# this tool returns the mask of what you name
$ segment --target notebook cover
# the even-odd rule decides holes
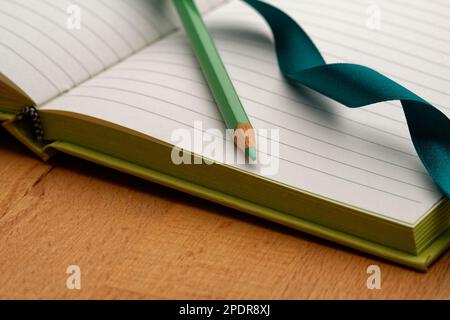
[[[6,121],[14,119],[15,115],[9,113],[5,113],[0,111],[0,121]]]
[[[44,152],[54,152],[55,150],[135,176],[153,182],[212,201],[249,214],[287,226],[298,230],[375,256],[425,272],[431,264],[439,258],[450,246],[450,228],[435,240],[431,245],[418,255],[414,255],[376,243],[314,223],[265,207],[250,202],[243,199],[228,195],[157,171],[83,147],[74,144],[61,141],[57,141],[48,145],[44,148]]]
[[[53,154],[55,150],[50,150],[44,151],[45,143],[37,143],[34,135],[33,130],[30,130],[30,123],[27,121],[16,121],[16,115],[5,113],[0,113],[0,120],[3,127],[9,132],[18,140],[26,146],[33,152],[45,161],[49,160]]]
[[[418,255],[411,254],[352,235],[278,211],[223,193],[209,189],[191,182],[138,165],[83,147],[74,144],[61,141],[54,142],[46,146],[38,144],[34,141],[33,137],[29,136],[27,128],[18,126],[14,115],[0,112],[0,120],[5,128],[14,136],[44,160],[48,159],[56,152],[62,152],[153,182],[212,201],[249,214],[284,225],[315,236],[400,264],[425,272],[431,264],[450,247],[450,228],[436,239],[431,245]]]

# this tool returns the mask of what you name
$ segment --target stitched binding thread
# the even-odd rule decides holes
[[[27,118],[32,121],[33,129],[36,136],[37,141],[39,142],[43,142],[44,138],[44,132],[42,126],[42,125],[39,114],[36,108],[31,106],[32,107],[24,107],[21,111],[17,118],[19,121],[25,119],[23,118]]]

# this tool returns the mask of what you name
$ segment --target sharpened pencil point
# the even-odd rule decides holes
[[[184,26],[187,34],[191,40],[191,44],[209,87],[215,98],[216,104],[221,114],[228,129],[234,130],[233,137],[235,143],[238,148],[245,151],[246,157],[255,161],[257,156],[254,130],[246,113],[239,96],[227,71],[212,38],[196,5],[194,0],[174,0],[174,3]]]
[[[254,161],[256,161],[257,157],[257,155],[256,148],[252,147],[248,148],[246,148],[246,152],[245,152],[247,157]]]

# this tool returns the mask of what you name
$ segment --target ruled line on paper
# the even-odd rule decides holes
[[[447,21],[442,20],[443,18],[439,14],[433,13],[429,17],[429,11],[425,10],[419,10],[413,5],[400,5],[394,1],[389,1],[383,6],[383,10],[384,10],[393,14],[399,17],[407,19],[413,19],[417,22],[424,25],[431,26],[449,31],[450,31],[450,28]],[[429,7],[433,5],[433,1],[428,1]],[[361,3],[365,0],[356,0]],[[415,3],[412,0],[411,3]]]
[[[312,5],[312,8],[317,8],[317,4],[336,10],[340,15],[326,15],[326,17],[336,21],[342,21],[341,15],[351,14],[353,18],[364,18],[365,10],[369,3],[361,3],[359,10],[355,8],[355,4],[353,3],[349,5],[347,1],[340,1],[338,2],[326,0],[302,0],[301,4]],[[399,29],[409,31],[414,34],[419,34],[445,43],[448,41],[444,38],[420,28],[416,28],[415,24],[407,23],[401,23],[390,18],[388,21],[384,21],[385,24],[394,26]],[[406,40],[403,33],[393,34],[386,32],[382,29],[377,31],[384,35],[400,40]],[[351,22],[355,19],[350,19],[345,23],[349,24],[358,29],[364,29],[363,25]],[[324,15],[320,10],[314,11],[307,11],[302,8],[302,12],[319,16]],[[287,3],[286,8],[300,8],[299,3],[284,2]],[[386,6],[389,2],[387,1],[380,8],[387,11]],[[431,21],[427,21],[426,24],[430,24]],[[283,5],[283,1],[278,4]]]
[[[380,192],[415,203],[419,204],[422,202],[413,198],[409,198],[406,196],[387,191],[356,181],[334,174],[327,172],[321,170],[316,168],[310,167],[298,162],[280,157],[279,159],[305,168],[311,170],[348,182],[354,184],[376,191]],[[145,113],[150,113],[157,116],[169,121],[173,121],[180,124],[193,129],[195,128],[190,124],[182,122],[183,121],[173,119],[156,112],[153,112],[144,107],[137,106],[107,98],[95,96],[86,95],[78,94],[69,94],[65,97],[75,97],[92,99],[97,100],[102,100],[110,102],[115,103],[135,109]],[[170,102],[165,100],[165,103],[173,104]],[[183,107],[180,104],[179,107]]]
[[[160,29],[160,23],[162,22],[160,19],[160,15],[154,15],[156,16],[150,15],[150,10],[142,10],[142,8],[137,6],[135,1],[122,0],[122,4],[123,3],[127,6],[132,9],[135,14],[140,17],[144,20],[149,22],[160,37],[161,36],[165,35],[163,29]],[[164,20],[168,19],[164,14],[160,14]],[[158,21],[155,22],[156,18]]]
[[[143,38],[144,42],[144,44],[142,44],[136,48],[135,47],[125,35],[115,27],[115,22],[113,21],[109,21],[103,17],[103,15],[99,13],[97,13],[101,11],[93,10],[88,6],[84,6],[79,2],[75,0],[71,0],[74,4],[80,7],[83,11],[87,12],[95,17],[100,22],[108,27],[115,35],[121,39],[122,43],[126,45],[131,52],[131,53],[135,53],[139,47],[144,47],[146,42],[145,38]],[[48,3],[47,0],[43,0]],[[138,32],[139,36],[141,36],[140,32],[139,34]],[[104,3],[99,2],[102,4]]]
[[[248,82],[243,81],[235,78],[232,78],[233,81],[242,83],[260,90],[266,91],[268,93],[285,98],[297,103],[308,106],[323,112],[329,113],[337,117],[343,118],[350,122],[354,122],[360,125],[364,125],[378,131],[388,134],[397,136],[391,133],[380,129],[376,127],[369,126],[361,122],[336,114],[332,112],[328,112],[313,105],[305,103],[277,93],[266,89],[262,87],[258,87]],[[416,154],[407,152],[397,149],[362,138],[358,136],[355,136],[345,132],[348,136],[352,136],[357,139],[384,147],[392,150],[409,156],[416,157]],[[282,110],[273,107],[269,109],[280,111],[281,113],[290,114]],[[400,139],[405,137],[399,136]],[[245,95],[241,97],[246,98]],[[332,130],[337,131],[336,128]],[[262,103],[261,106],[265,106]],[[310,122],[310,120],[304,120]],[[247,98],[248,100],[252,98]],[[269,108],[268,106],[265,107]],[[408,140],[410,139],[405,139]]]
[[[450,14],[445,14],[445,12],[449,13],[450,11],[450,7],[446,6],[438,1],[437,0],[433,0],[432,7],[431,5],[432,8],[437,7],[441,7],[441,9],[436,10],[438,11],[432,10],[429,6],[429,2],[418,1],[414,1],[408,0],[409,1],[401,0],[390,0],[390,2],[393,2],[403,6],[409,6],[415,8],[416,10],[428,12],[429,13],[443,18],[450,19]],[[423,4],[424,2],[427,6],[422,6],[419,4]]]
[[[446,97],[450,98],[450,94],[426,84],[408,79],[397,74],[393,74],[384,70],[383,69],[383,73],[388,76],[407,85],[413,85],[417,87],[438,93]],[[335,59],[339,61],[343,61],[344,59],[342,55],[339,56],[326,50],[322,50],[322,52],[326,57]],[[218,44],[218,49],[226,51],[221,45],[221,43],[223,40],[221,36],[217,35],[220,41]],[[450,106],[448,107],[444,105],[437,103],[433,103],[443,109],[450,110]],[[180,45],[175,43],[176,45],[176,49],[180,50],[184,49]],[[233,42],[239,45],[239,42],[233,41],[229,39],[224,40],[226,41]],[[254,46],[246,41],[245,46]],[[272,60],[271,64],[276,64]],[[435,101],[438,99],[434,98],[433,100]],[[258,57],[253,59],[258,60]],[[159,60],[163,63],[165,61]],[[254,49],[257,49],[256,45]],[[168,47],[173,47],[171,46],[166,46]],[[391,102],[387,102],[391,104]],[[257,52],[261,53],[260,51]]]
[[[60,72],[64,74],[71,83],[71,84],[73,88],[76,84],[76,80],[71,76],[73,75],[69,74],[60,62],[55,60],[54,58],[47,54],[44,50],[37,46],[31,41],[30,41],[15,31],[1,25],[0,24],[0,29],[4,30],[8,32],[18,38],[38,52],[54,65],[56,67],[60,70]]]
[[[121,0],[61,1],[41,0],[35,1],[3,0],[0,12],[6,19],[0,19],[0,32],[9,32],[13,37],[0,37],[0,42],[11,54],[6,62],[0,61],[0,68],[5,75],[31,97],[39,105],[49,101],[59,95],[100,73],[171,32],[176,28],[173,16],[168,17],[167,12],[161,12],[161,17],[157,17],[156,11],[150,8],[160,4],[159,0],[133,0],[125,1]],[[68,29],[66,23],[68,16],[66,10],[70,4],[83,8],[82,28],[75,33]],[[214,9],[224,1],[220,0],[210,1],[200,0],[199,5],[203,12]],[[47,84],[37,83],[33,79],[33,74],[39,74]],[[166,9],[172,7],[164,3]],[[16,64],[17,68],[10,66]],[[25,66],[30,69],[23,70]],[[28,48],[24,51],[25,44]],[[161,19],[166,20],[162,24]],[[20,56],[15,53],[21,52]]]
[[[28,60],[19,53],[12,48],[3,43],[0,43],[0,46],[2,46],[12,52],[23,61],[25,62],[39,74],[45,79],[46,79],[51,86],[59,92],[60,92],[58,87],[56,83],[55,83],[49,78],[46,75],[43,71],[37,68]]]
[[[417,72],[424,76],[435,78],[450,84],[450,80],[446,77],[435,74],[426,70],[426,69],[418,67],[412,64],[411,65],[407,65],[400,61],[393,60],[393,58],[389,58],[385,56],[383,56],[367,51],[364,46],[358,46],[358,49],[352,46],[346,45],[345,43],[339,42],[326,38],[324,36],[312,35],[313,39],[317,42],[321,42],[338,46],[345,48],[353,52],[360,52],[367,57],[371,57],[376,60],[381,60],[389,63],[396,66],[405,68],[408,70]],[[329,31],[334,32],[338,35],[343,35],[343,34],[352,38],[355,40],[359,40],[363,42],[369,42],[376,45],[380,48],[388,48],[394,52],[400,52],[405,55],[416,59],[420,59],[422,62],[426,62],[434,64],[440,67],[441,63],[437,64],[433,62],[426,58],[424,59],[416,55],[407,53],[401,50],[399,51],[394,48],[390,48],[382,44],[378,45],[376,42],[364,40],[362,37],[355,36],[351,36],[340,31],[336,33],[336,30],[318,25],[312,23],[307,25],[314,25],[321,29]],[[249,25],[251,24],[260,25],[261,21],[254,19],[250,19],[248,18],[244,21]],[[443,68],[450,69],[450,66],[445,65]],[[222,37],[219,33],[217,37]]]
[[[248,53],[239,52],[239,51],[226,48],[220,45],[216,45],[220,52],[230,53],[244,57],[248,58],[264,63],[274,66],[279,66],[274,60],[265,59]],[[379,110],[375,111],[365,109],[361,109],[362,112],[368,112],[404,125],[406,125],[405,119],[403,117],[403,112],[401,120],[397,117],[388,116],[384,114],[379,112]],[[173,51],[164,51],[158,50],[151,53],[164,54],[179,54],[192,55],[192,53],[181,53],[179,52],[175,53],[174,50],[180,51],[181,48],[178,46],[169,46],[165,45],[161,48],[166,49],[168,48]],[[397,108],[401,108],[401,106],[396,104],[393,102],[384,102]],[[148,54],[143,53],[143,56]],[[238,81],[240,80],[235,80]]]
[[[57,46],[63,51],[81,67],[86,73],[90,78],[92,75],[88,69],[88,68],[80,59],[64,46],[61,45],[61,44],[48,34],[44,32],[39,28],[36,28],[31,24],[27,21],[19,17],[13,15],[0,9],[0,14],[1,14],[8,17],[9,18],[16,20],[25,25],[33,29],[39,33],[46,39],[50,41],[55,45]]]
[[[85,43],[81,40],[73,35],[73,32],[70,32],[68,29],[49,17],[42,14],[36,10],[25,5],[14,2],[10,2],[13,4],[25,10],[29,11],[35,15],[41,18],[47,22],[52,24],[52,25],[60,30],[63,30],[66,34],[78,39],[79,43],[83,45],[84,48],[88,48],[91,54],[92,54],[102,63],[105,68],[106,66],[103,60],[95,51],[91,49],[89,45]],[[98,41],[102,42],[117,58],[120,58],[118,54],[104,38],[100,36],[93,30],[89,26],[85,25],[84,28],[94,35]],[[47,2],[42,2],[64,14],[65,11],[57,7],[52,4]]]
[[[276,62],[263,59],[252,55],[246,54],[233,50],[227,49],[221,46],[218,46],[218,49],[222,52],[230,53],[244,57],[250,58],[265,63],[269,64],[273,66],[279,66]],[[401,124],[406,125],[405,119],[400,120],[396,118],[374,111],[365,109],[361,109],[360,112],[366,112],[371,113],[384,118]],[[145,53],[141,56],[146,56],[156,54],[172,55],[176,55],[193,56],[193,54],[189,53],[169,51],[152,51],[152,53]],[[235,66],[252,72],[259,73],[264,76],[267,76],[275,80],[284,81],[284,78],[262,73],[258,71],[235,64],[229,62],[229,65]],[[163,63],[170,63],[161,60],[143,59],[137,60],[130,60],[130,62],[146,61],[151,62],[151,61]],[[407,140],[411,139],[409,137],[397,135],[399,137]],[[398,107],[400,107],[392,102],[386,102],[389,104]],[[232,79],[244,83],[244,81],[237,79]],[[177,64],[181,66],[185,66],[186,65]],[[264,88],[257,88],[264,90]],[[245,84],[253,85],[249,83]]]
[[[106,2],[102,0],[98,0],[103,6],[107,8],[111,11],[113,12],[133,30],[140,36],[144,43],[148,44],[152,39],[153,38],[148,38],[148,34],[146,34],[130,20],[130,19],[117,9],[116,9],[112,3],[113,2]],[[155,28],[155,32],[159,34],[157,30]],[[154,27],[154,24],[151,25]]]
[[[330,113],[338,117],[341,117],[345,119],[373,129],[405,140],[410,140],[409,138],[404,136],[381,129],[349,118],[323,109],[313,105],[303,102],[301,103],[323,112]],[[289,96],[283,95],[279,93],[269,90],[264,87],[260,87],[253,84],[245,81],[241,79],[231,77],[233,81],[239,82],[267,92],[290,100],[299,103],[301,102]],[[168,64],[180,66],[193,69],[200,70],[199,67],[193,67],[185,64],[179,63],[174,63],[167,61],[155,59],[139,59],[137,60],[130,60],[129,63],[142,62],[154,62],[162,64]],[[262,76],[265,76],[278,81],[283,82],[280,78],[273,77],[258,71],[229,62],[227,62],[227,66],[233,66],[242,70],[254,72]],[[360,112],[368,112],[380,116],[378,113],[367,111],[369,110],[361,109]],[[396,151],[403,152],[401,151],[396,149]]]
[[[415,81],[410,78],[403,77],[397,73],[395,74],[385,70],[383,70],[387,68],[383,68],[382,72],[386,75],[390,77],[407,85],[414,85],[414,87],[417,87],[438,93],[443,96],[450,98],[450,94],[446,93],[446,92],[436,88],[439,84],[443,87],[447,86],[441,82],[441,81],[450,82],[450,79],[438,77],[439,82],[436,82],[436,86],[431,86],[424,83],[424,81]],[[343,55],[337,55],[326,50],[322,50],[322,53],[327,57],[333,58],[342,61],[346,61]],[[329,43],[335,46],[345,47],[349,52],[354,51],[351,47],[322,38],[319,39],[325,43]],[[371,53],[368,53],[363,50],[363,47],[357,50],[362,54],[379,60],[383,60],[383,59]],[[412,71],[416,72],[422,76],[430,76],[437,78],[430,73],[426,72],[422,72],[417,69]],[[213,36],[219,40],[224,37],[222,34],[218,33]],[[442,104],[436,103],[438,105],[442,106],[442,108],[446,110],[450,110],[450,106],[448,107]],[[410,73],[411,69],[406,64],[402,68]],[[398,67],[397,61],[391,61],[391,65],[395,65]],[[254,23],[257,24],[257,21],[252,22],[246,20],[246,24]],[[437,101],[439,100],[433,97],[432,101]],[[422,77],[417,76],[414,78],[422,79]],[[252,45],[247,42],[246,45]],[[316,39],[318,37],[313,37]]]
[[[177,89],[172,88],[168,86],[165,86],[166,89],[168,89],[186,94],[194,97],[203,99],[204,97],[200,97],[197,95],[193,95],[184,91]],[[322,142],[326,143],[331,145],[330,142],[317,139],[316,137],[308,135],[305,135],[309,138]],[[290,130],[295,133],[304,135],[306,134],[285,127],[286,130]],[[105,85],[93,85],[93,87],[102,88],[106,88]],[[107,76],[103,76],[96,80],[100,81],[107,78]],[[272,124],[276,125],[281,128],[284,127],[279,124],[273,123],[272,121]],[[150,95],[143,93],[140,94],[147,97]],[[209,102],[212,102],[211,99],[204,99]],[[259,118],[259,120],[264,122],[266,120]],[[220,118],[215,118],[215,120],[220,121]],[[91,85],[86,85],[82,88],[88,87]],[[287,144],[288,145],[292,147],[294,147],[293,145]],[[256,118],[258,118],[251,114],[250,115]],[[356,138],[360,137],[354,136],[352,137]],[[130,78],[125,80],[130,81]],[[122,89],[116,88],[117,90],[121,90]],[[154,96],[153,97],[157,99],[157,98],[158,97]],[[158,85],[155,82],[154,85]],[[145,82],[143,83],[147,83],[149,82]],[[114,89],[112,88],[110,87],[110,89]],[[308,121],[308,119],[305,120]],[[364,168],[359,168],[362,169]]]
[[[450,8],[446,5],[448,5],[448,2],[446,2],[439,0],[434,0],[435,5],[441,6],[441,8],[448,9]]]
[[[323,124],[307,118],[301,115],[289,113],[285,111],[272,106],[270,106],[245,95],[241,93],[240,97],[245,100],[259,104],[259,105],[281,113],[284,113],[288,115],[311,123],[352,137],[366,142],[376,144],[382,147],[391,149],[390,147],[368,140],[363,139],[359,136],[354,135],[349,133]],[[344,147],[330,142],[330,141],[321,140],[316,137],[310,136],[306,136],[312,139],[328,144],[359,155],[390,164],[394,166],[402,168],[422,174],[429,176],[425,171],[409,167],[383,159],[371,156],[357,151],[353,149]],[[192,82],[206,86],[204,81],[198,81],[190,78],[179,76],[181,75],[165,72],[161,72],[157,70],[151,70],[143,68],[136,68],[118,67],[110,72],[120,71],[124,71],[147,72],[155,74],[160,74]],[[206,101],[213,102],[213,100],[209,99],[178,89],[174,89],[172,85],[172,90],[190,95],[194,97],[203,99]],[[102,76],[102,77],[98,79],[118,78],[116,79],[139,81],[134,79],[126,78]],[[415,154],[406,153],[405,155],[416,157]],[[402,151],[395,149],[392,151],[397,151],[402,153]],[[299,134],[305,135],[305,133],[297,132]],[[161,84],[152,83],[156,86]],[[233,81],[238,81],[237,79],[233,79]],[[169,86],[162,86],[167,88]],[[304,103],[296,101],[298,103]]]
[[[421,164],[411,143],[400,106],[392,102],[385,103],[386,108],[364,109],[352,113],[347,109],[321,99],[309,100],[293,93],[286,84],[278,69],[272,43],[248,38],[236,38],[219,31],[213,27],[226,28],[230,22],[235,29],[244,30],[251,24],[251,30],[265,27],[262,19],[257,25],[255,13],[252,19],[241,20],[250,13],[239,0],[214,11],[206,18],[241,98],[256,128],[279,128],[282,135],[280,143],[281,173],[273,179],[278,182],[395,219],[413,223],[432,207],[442,196]],[[164,38],[140,52],[129,57],[46,105],[43,110],[66,110],[100,118],[163,140],[169,143],[170,130],[183,125],[190,129],[197,118],[214,127],[223,127],[223,123],[187,41],[182,33],[178,32]],[[352,47],[360,49],[370,45],[360,35],[358,39],[350,39],[349,28],[357,27],[347,24],[345,31],[351,42],[344,47],[332,39],[332,30],[318,28],[319,16],[311,15],[308,19],[314,24],[320,37],[320,44],[325,43],[324,56],[344,61],[343,57],[357,58]],[[417,60],[425,56],[425,64],[416,66],[423,71],[430,88],[439,88],[438,84],[450,80],[441,74],[433,74],[432,68],[445,65],[445,59],[436,63],[421,51],[415,49],[413,58]],[[421,83],[421,73],[407,67],[406,61],[399,61],[404,65],[393,68],[397,80],[406,79],[416,82],[414,89]],[[370,51],[372,57],[361,50],[357,53],[366,59],[388,67],[396,62],[397,56],[382,48],[386,53],[380,57]],[[425,92],[428,97],[443,104],[444,95],[421,86],[417,92]],[[395,34],[389,41],[399,37],[410,41],[409,35]],[[214,3],[208,0],[204,8],[213,9]],[[130,8],[134,15],[141,17],[149,13],[138,14],[135,8]],[[125,16],[125,24],[134,23]],[[239,39],[249,42],[239,43]],[[295,1],[283,1],[289,4]]]
[[[122,80],[149,84],[160,87],[197,98],[208,102],[213,103],[213,100],[197,95],[193,95],[192,93],[178,89],[155,82],[135,80],[131,78],[111,77],[104,76],[98,79],[107,79]],[[298,149],[299,150],[313,154],[317,156],[362,170],[373,173],[380,176],[400,182],[408,184],[426,190],[432,191],[431,189],[421,186],[409,183],[405,181],[386,176],[382,174],[370,171],[364,168],[339,161],[339,160],[324,156],[318,153],[314,153],[309,150],[303,149],[290,144],[285,144],[286,146]],[[297,134],[303,135],[311,139],[328,144],[347,151],[348,149],[339,146],[316,138],[312,136],[305,135],[304,133],[285,127],[279,123],[271,122],[266,119],[260,118],[253,114],[249,113],[251,117],[267,124],[293,132]],[[90,84],[82,87],[85,88],[99,88],[123,91],[129,93],[136,94],[155,99],[162,100],[156,96],[146,93],[109,86],[103,85],[94,85]],[[211,117],[205,114],[177,104],[172,104],[178,107],[185,109],[214,120],[220,122],[223,120],[219,117]],[[394,164],[395,166],[411,170],[411,171],[418,172],[416,170],[400,166]],[[375,159],[385,163],[390,163],[388,161],[381,159]],[[258,105],[263,106],[261,103],[255,101]],[[169,101],[162,99],[164,103]],[[325,126],[315,123],[313,123],[323,127]],[[311,121],[307,119],[303,119],[306,121]],[[329,127],[327,127],[329,129],[336,130]],[[367,155],[359,153],[361,155],[367,156]],[[426,174],[423,171],[419,173]],[[351,137],[357,138],[357,136],[353,136]],[[251,101],[245,98],[243,99]]]

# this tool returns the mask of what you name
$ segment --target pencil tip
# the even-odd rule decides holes
[[[251,160],[256,161],[257,157],[257,155],[256,148],[252,147],[248,147],[250,148],[246,148],[246,156],[250,158]]]

